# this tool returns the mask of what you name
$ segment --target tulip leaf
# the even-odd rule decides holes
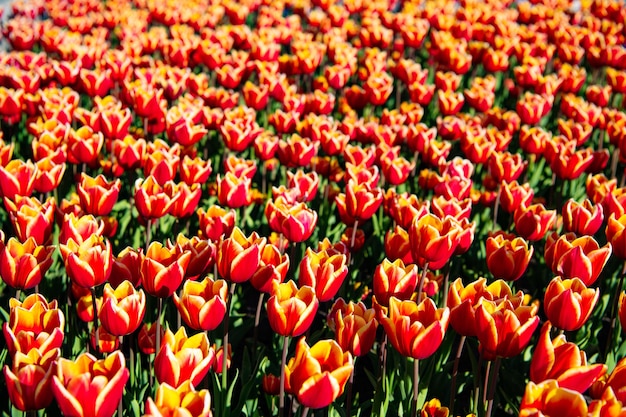
[[[135,399],[133,399],[130,405],[131,415],[135,417],[140,417],[141,415],[140,406],[137,400]]]

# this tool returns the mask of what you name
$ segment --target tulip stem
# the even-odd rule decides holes
[[[99,352],[99,345],[98,322],[98,313],[95,286],[91,288],[92,302],[93,316],[93,320],[95,340],[95,351],[97,355]]]
[[[351,237],[350,246],[350,252],[349,256],[350,256],[348,264],[352,266],[353,260],[353,253],[355,242],[358,225],[358,220],[355,219],[353,226]]]
[[[305,407],[302,412],[301,415],[301,417],[307,417],[309,411],[309,407]]]
[[[15,298],[19,301],[21,301],[21,291],[19,288],[17,289],[16,290]]]
[[[228,299],[227,304],[226,313],[224,317],[224,329],[223,348],[222,373],[221,377],[222,389],[223,393],[226,393],[227,389],[227,383],[228,377],[227,373],[228,357],[229,331],[229,321],[230,311],[232,303],[232,299],[236,288],[236,283],[232,282],[230,289],[230,295]]]
[[[456,392],[456,386],[458,371],[460,360],[464,347],[466,340],[466,336],[461,336],[455,358],[453,366],[451,386],[451,392],[449,406],[450,411],[453,416],[454,414],[454,407]]]
[[[623,286],[624,276],[626,273],[626,262],[625,260],[622,270],[613,302],[611,309],[611,320],[606,343],[605,360],[610,351],[612,344],[613,335],[617,319],[618,308],[620,295],[622,291]]]
[[[418,408],[419,386],[419,360],[414,358],[414,362],[413,385],[413,407],[412,416],[415,417],[418,415]]]
[[[145,232],[146,240],[145,244],[146,250],[146,254],[147,252],[149,247],[152,239],[152,219],[147,219],[146,222],[146,228]]]
[[[417,304],[421,303],[422,299],[422,293],[424,285],[424,283],[426,279],[428,271],[428,262],[426,262],[423,269],[419,282],[418,290],[417,295]]]
[[[498,185],[498,190],[495,201],[494,206],[493,228],[494,227],[498,224],[497,222],[499,207],[500,202],[501,198],[502,188],[502,184]]]
[[[265,294],[264,292],[260,292],[255,316],[254,329],[253,344],[253,348],[256,352],[256,348],[258,337],[258,330],[260,322],[260,317]]]
[[[495,393],[501,360],[501,358],[497,357],[494,364],[493,368],[489,377],[489,390],[487,399],[488,399],[487,409],[486,413],[486,417],[491,417],[492,412]]]
[[[351,411],[353,392],[353,386],[354,376],[356,368],[356,361],[357,357],[354,358],[353,366],[353,370],[350,375],[349,380],[347,384],[346,391],[346,416],[349,417],[351,416]]]
[[[158,354],[160,350],[161,344],[161,319],[163,300],[160,296],[158,299],[157,319],[156,324],[156,348],[155,353]]]
[[[279,403],[279,417],[284,417],[285,399],[285,369],[287,357],[288,349],[288,336],[283,336],[283,349],[281,361],[280,378]],[[307,411],[307,409],[304,410]]]

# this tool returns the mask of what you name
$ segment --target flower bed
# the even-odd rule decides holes
[[[626,412],[626,343],[622,342],[620,321],[626,325],[623,279],[626,269],[626,111],[626,6],[617,0],[475,1],[261,1],[36,0],[14,2],[3,16],[3,36],[9,50],[0,54],[0,197],[0,308],[6,345],[0,352],[5,377],[1,384],[3,415],[132,416],[479,415],[616,416]]]

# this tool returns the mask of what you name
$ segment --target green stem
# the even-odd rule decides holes
[[[284,417],[285,399],[285,371],[288,349],[288,336],[283,336],[283,348],[281,362],[280,380],[279,403],[279,417]]]
[[[420,304],[422,300],[422,293],[424,285],[424,283],[426,279],[428,271],[428,262],[426,262],[423,269],[422,274],[420,278],[417,295],[417,304]]]
[[[618,311],[620,294],[621,294],[623,286],[624,276],[626,273],[626,260],[624,262],[622,270],[618,284],[617,290],[615,294],[611,308],[611,323],[608,334],[607,338],[605,356],[605,360],[608,355],[611,349],[613,340],[613,335],[617,319],[617,315]]]
[[[99,352],[99,345],[98,322],[98,313],[95,286],[91,288],[92,302],[93,316],[93,320],[95,339],[95,351],[97,355]]]
[[[221,379],[222,390],[225,394],[227,390],[228,373],[227,375],[228,349],[229,339],[229,321],[230,311],[232,303],[232,299],[236,288],[236,283],[232,283],[230,289],[230,296],[227,303],[227,312],[224,318],[224,327],[223,350],[222,372]]]
[[[419,360],[414,358],[414,362],[413,385],[413,399],[412,416],[417,417],[419,411],[418,410],[419,385]]]
[[[460,360],[462,353],[466,340],[467,336],[461,336],[455,358],[453,366],[451,386],[451,390],[449,408],[452,415],[454,415],[454,407],[456,392],[456,385]]]
[[[488,403],[487,408],[486,417],[491,417],[496,389],[499,370],[501,363],[501,358],[497,357],[494,364],[491,374],[489,377],[490,382],[489,386],[488,399]]]

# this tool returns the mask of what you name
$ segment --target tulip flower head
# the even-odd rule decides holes
[[[273,283],[273,287],[271,295],[267,303],[267,313],[270,325],[275,332],[282,336],[291,336],[293,337],[301,335],[308,330],[312,323],[318,308],[319,302],[313,289],[309,286],[303,286],[299,289],[294,282],[290,280],[284,283]]]
[[[286,392],[292,393],[302,405],[315,409],[326,407],[342,394],[346,384],[353,370],[353,360],[350,352],[344,352],[335,340],[322,340],[310,347],[303,336],[297,343],[295,357],[291,358],[285,368]]]
[[[122,396],[125,385],[129,377],[129,372],[125,365],[124,355],[119,350],[104,359],[98,360],[89,353],[83,353],[74,361],[62,358],[58,359],[57,372],[53,377],[52,388],[56,401],[64,415],[70,417],[109,417],[113,415]]]

